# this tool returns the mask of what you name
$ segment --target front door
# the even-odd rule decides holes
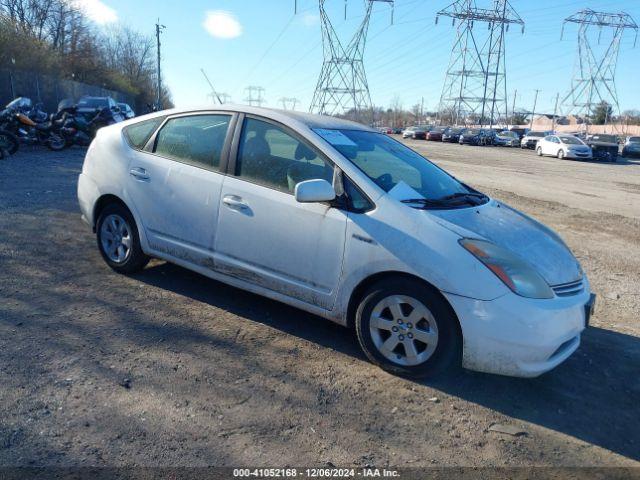
[[[149,243],[152,250],[192,263],[207,266],[212,264],[212,251],[216,230],[220,196],[224,175],[218,171],[232,115],[227,114],[199,114],[171,118],[165,123],[157,134],[152,152],[136,151],[129,167],[129,193],[138,212]]]
[[[333,181],[333,165],[292,132],[277,124],[253,118],[246,118],[240,139],[234,176],[226,176],[222,190],[218,229],[215,243],[216,267],[223,273],[326,309],[332,308],[341,273],[347,221],[347,213],[326,204],[301,204],[296,201],[294,195],[295,185],[301,181],[320,178]]]

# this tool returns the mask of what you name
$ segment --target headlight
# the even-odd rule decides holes
[[[461,239],[460,244],[480,261],[489,269],[506,285],[515,293],[523,297],[539,299],[549,299],[554,297],[554,293],[544,279],[530,264],[511,252],[490,242],[476,239]]]

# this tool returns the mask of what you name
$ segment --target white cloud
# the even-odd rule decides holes
[[[69,4],[74,6],[80,10],[91,20],[98,24],[102,25],[117,22],[118,20],[118,16],[116,10],[107,5],[100,0],[67,0]]]
[[[230,39],[238,37],[242,34],[242,26],[233,14],[229,12],[220,10],[206,12],[206,16],[203,26],[211,36],[224,39]]]

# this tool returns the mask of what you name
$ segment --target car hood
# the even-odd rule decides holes
[[[441,225],[463,237],[472,238],[479,238],[490,241],[518,255],[532,265],[551,286],[572,282],[581,279],[583,274],[579,263],[566,245],[556,233],[537,221],[500,202],[493,200],[480,207],[448,210],[427,210]]]

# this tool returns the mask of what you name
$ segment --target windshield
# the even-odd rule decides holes
[[[481,130],[475,129],[471,129],[467,131],[464,133],[471,135],[479,135],[481,132]]]
[[[387,193],[397,188],[396,192],[403,192],[402,199],[421,198],[433,200],[457,194],[467,194],[471,191],[444,171],[414,151],[387,136],[374,132],[354,130],[335,130],[318,129],[314,131],[330,144]]]
[[[565,144],[578,145],[582,145],[583,143],[577,138],[573,136],[560,136],[559,139],[560,137],[561,142]]]
[[[640,137],[630,137],[628,140],[629,142],[634,143],[640,143]]]
[[[78,102],[78,106],[82,108],[90,108],[94,109],[107,107],[109,106],[108,102],[106,98],[101,98],[95,97],[97,98],[83,98]]]
[[[32,107],[32,103],[31,99],[24,97],[18,97],[9,103],[5,108],[10,109],[29,109]]]
[[[499,134],[499,135],[503,137],[510,137],[514,138],[518,137],[517,133],[510,131],[504,131]]]
[[[610,135],[606,135],[602,134],[604,135],[593,135],[590,140],[608,143],[618,143],[618,140],[616,136]]]

